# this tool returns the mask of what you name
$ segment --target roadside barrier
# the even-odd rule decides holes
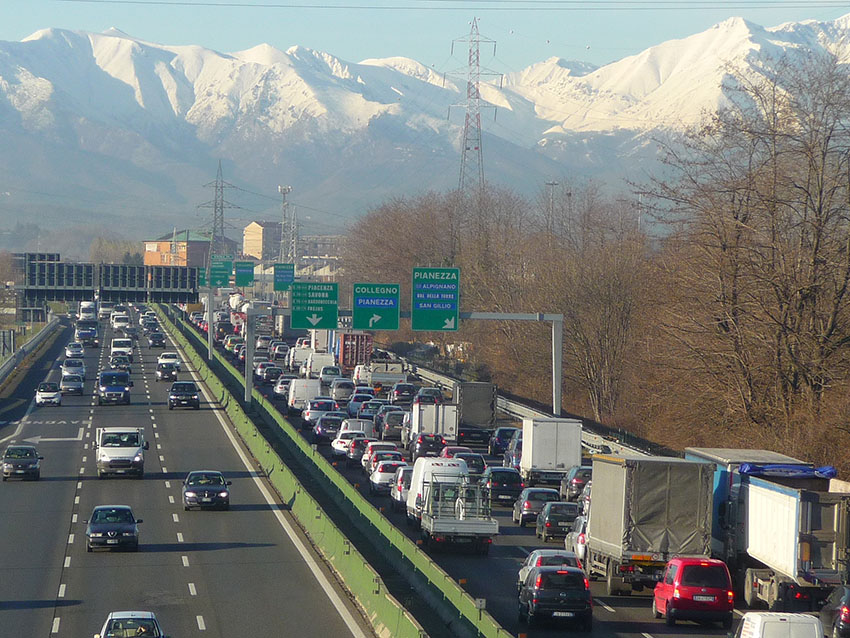
[[[334,489],[333,497],[346,511],[354,524],[368,527],[371,539],[381,540],[386,550],[404,563],[399,571],[408,576],[414,587],[424,582],[430,591],[426,593],[427,598],[436,603],[435,610],[456,635],[475,636],[485,638],[503,638],[511,635],[486,611],[479,608],[473,598],[435,562],[354,488],[333,466],[306,441],[268,399],[254,388],[252,406],[277,426],[288,448],[297,456],[301,466],[313,475],[317,484],[330,492],[331,485]],[[204,369],[207,384],[215,390],[229,415],[234,403],[239,409],[235,422],[240,433],[246,441],[254,441],[261,453],[273,455],[277,459],[274,468],[282,475],[289,472],[276,454],[238,404],[238,400],[229,392],[205,362],[207,346],[180,316],[167,320],[172,328],[180,329],[171,331],[198,369]],[[242,374],[216,350],[213,356],[223,373],[229,375],[231,384],[244,388]],[[288,482],[281,496],[288,502],[288,494],[295,502],[309,498],[303,490],[295,497],[293,490],[302,488],[291,474],[293,483]],[[355,577],[355,582],[366,582],[371,589],[365,593],[374,597],[375,580],[364,581]],[[314,517],[320,508],[317,503],[314,508],[305,508],[307,518]],[[353,593],[360,599],[360,592],[352,589]],[[405,634],[390,632],[391,636],[401,636]],[[324,543],[323,538],[318,544],[320,549]]]
[[[49,337],[57,327],[61,326],[59,317],[54,316],[35,336],[17,350],[7,359],[0,366],[0,385],[2,385],[12,372],[23,359],[39,347],[43,341]]]
[[[361,606],[377,635],[381,637],[420,638],[424,635],[421,625],[380,585],[380,577],[325,513],[259,432],[238,401],[227,389],[209,367],[204,359],[181,332],[171,329],[171,336],[177,341],[203,381],[224,409],[253,456],[295,518]]]

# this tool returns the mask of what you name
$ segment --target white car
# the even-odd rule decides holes
[[[143,636],[153,638],[169,638],[163,632],[154,613],[146,611],[116,611],[109,614],[100,632],[94,635],[94,638],[106,638],[116,636]]]
[[[360,431],[347,431],[338,433],[337,437],[331,442],[331,448],[333,456],[346,456],[352,439],[361,438],[366,438],[364,432]]]
[[[52,405],[61,406],[62,396],[61,390],[59,384],[56,382],[41,382],[37,388],[35,398],[35,406]]]
[[[372,454],[378,451],[399,451],[395,443],[376,441],[367,445],[361,457],[360,461],[362,469],[368,474],[370,474],[372,470],[369,466]]]
[[[181,362],[179,356],[177,352],[164,352],[160,354],[157,360],[157,365],[164,363],[174,363],[176,366],[178,371],[181,371]]]
[[[85,379],[86,377],[86,367],[84,362],[82,359],[70,358],[64,361],[61,367],[62,375],[78,375]]]
[[[339,367],[335,366],[325,366],[321,368],[319,376],[320,380],[323,385],[330,386],[333,380],[341,376],[341,371]]]
[[[406,462],[399,460],[386,460],[378,463],[375,469],[370,476],[369,490],[370,494],[389,494],[393,485],[396,474],[399,468],[407,466]]]
[[[85,353],[83,344],[78,342],[73,342],[68,344],[65,348],[65,354],[66,358],[70,358],[83,357]]]
[[[391,484],[390,496],[391,500],[391,509],[394,511],[403,511],[406,505],[408,493],[412,477],[413,467],[410,465],[405,465],[398,468]]]

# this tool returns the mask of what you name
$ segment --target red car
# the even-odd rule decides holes
[[[721,560],[702,558],[673,558],[665,566],[661,581],[655,586],[652,607],[655,618],[665,617],[667,626],[673,626],[677,620],[691,620],[701,622],[720,622],[725,629],[731,628],[733,620],[734,594],[729,572],[725,563]]]
[[[456,454],[463,453],[473,453],[473,450],[465,446],[446,446],[441,450],[440,457],[445,458],[453,458]]]

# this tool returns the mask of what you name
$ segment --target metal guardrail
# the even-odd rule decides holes
[[[587,449],[596,452],[604,451],[617,455],[638,455],[643,456],[651,454],[637,447],[627,444],[594,431],[583,418],[582,443]],[[538,410],[498,394],[497,399],[497,409],[504,414],[516,419],[534,418],[532,419],[552,418],[552,414]],[[458,380],[426,368],[416,365],[416,374],[422,379],[439,387],[453,387]]]
[[[54,316],[35,336],[22,346],[0,365],[0,384],[2,384],[12,372],[28,354],[35,350],[60,324],[59,318]]]

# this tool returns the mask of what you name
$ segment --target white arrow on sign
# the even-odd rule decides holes
[[[444,324],[443,329],[448,330],[453,330],[455,326],[455,318],[453,317],[445,320]]]
[[[369,326],[370,328],[378,321],[382,318],[381,315],[374,314],[369,320]]]
[[[314,326],[318,324],[321,321],[322,317],[314,313],[311,317],[307,317],[307,320]]]
[[[58,442],[77,441],[81,441],[83,437],[83,432],[84,428],[80,427],[78,433],[77,437],[55,438],[50,438],[42,437],[39,435],[30,438],[24,439],[25,442],[29,442],[37,445],[44,442]]]

